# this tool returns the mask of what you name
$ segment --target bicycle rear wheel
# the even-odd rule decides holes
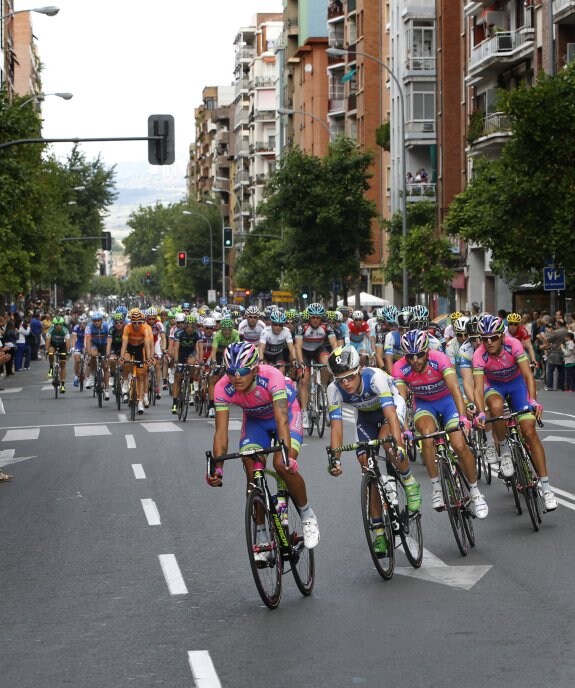
[[[197,415],[201,417],[203,409],[204,403],[204,394],[203,383],[200,378],[198,390],[194,394],[194,400],[195,410]]]
[[[531,470],[529,459],[522,445],[517,445],[511,447],[514,457],[514,462],[516,466],[517,484],[518,491],[522,492],[532,524],[533,528],[537,533],[539,526],[540,521],[538,517],[536,505],[536,497],[533,491],[537,489]]]
[[[151,405],[156,405],[156,379],[155,370],[154,366],[150,366],[149,370],[148,385],[148,398]]]
[[[182,406],[182,416],[181,418],[182,422],[186,422],[189,407],[190,395],[190,390],[191,384],[189,380],[186,380],[185,383]]]
[[[450,522],[457,545],[462,556],[467,556],[466,536],[461,509],[462,496],[455,481],[450,464],[450,460],[447,456],[440,460],[440,477],[445,507],[448,512]]]
[[[361,504],[363,524],[369,550],[376,569],[381,577],[385,580],[391,579],[394,571],[395,553],[395,540],[387,505],[382,499],[378,487],[378,480],[372,472],[368,471],[363,476],[361,486]],[[387,548],[385,552],[377,552],[375,548],[375,539],[382,536],[386,538]],[[372,524],[372,514],[381,512],[382,522],[376,525]]]
[[[54,396],[57,400],[58,397],[60,384],[60,372],[59,361],[56,355],[54,358],[52,383],[54,388]]]
[[[281,597],[282,583],[283,563],[276,534],[270,513],[267,509],[264,498],[259,489],[253,489],[248,495],[246,504],[245,521],[246,539],[251,570],[259,595],[266,606],[273,610],[279,605]],[[259,552],[265,552],[268,561],[256,561],[255,554]],[[258,543],[257,528],[261,529]]]
[[[313,589],[315,580],[315,570],[314,549],[305,549],[303,541],[303,531],[300,513],[295,504],[288,495],[287,498],[289,528],[287,534],[291,549],[290,558],[291,570],[296,584],[302,595],[306,596],[310,595]]]
[[[473,518],[470,505],[472,503],[467,481],[463,475],[459,465],[457,465],[454,476],[454,479],[462,498],[461,505],[461,515],[464,528],[467,539],[471,547],[475,547],[475,538],[473,522]]]
[[[327,396],[324,388],[319,384],[316,389],[316,401],[315,406],[317,413],[317,419],[316,424],[319,438],[322,438],[324,434],[326,424],[327,408]]]
[[[85,373],[84,370],[84,364],[83,359],[80,364],[79,376],[79,389],[82,393],[84,386]]]
[[[315,419],[315,410],[313,401],[314,399],[314,394],[310,389],[310,394],[308,404],[307,406],[308,424],[307,432],[308,436],[312,436],[314,427]]]
[[[399,531],[400,537],[405,554],[411,566],[418,569],[422,565],[423,549],[423,541],[420,512],[409,512],[407,505],[407,499],[404,486],[400,479],[396,479],[397,495],[398,503],[396,509],[398,516],[400,530]]]
[[[129,382],[129,397],[130,419],[133,421],[135,421],[137,405],[137,397],[136,380],[132,377]]]

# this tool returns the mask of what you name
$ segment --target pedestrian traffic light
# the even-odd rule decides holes
[[[107,231],[103,231],[105,232],[102,232],[101,241],[101,247],[103,251],[110,251],[112,248],[112,243],[111,232]]]
[[[223,233],[224,247],[227,248],[232,248],[233,246],[233,229],[230,227],[224,227],[223,229]]]
[[[187,267],[187,252],[185,251],[179,251],[177,257],[177,262],[179,267]]]
[[[170,165],[174,163],[175,159],[175,144],[174,119],[172,115],[161,114],[163,115],[150,115],[148,119],[148,137],[162,137],[148,139],[148,160],[151,165]]]

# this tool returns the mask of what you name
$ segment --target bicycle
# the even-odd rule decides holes
[[[115,398],[118,411],[122,410],[121,409],[122,403],[122,392],[123,370],[123,365],[118,361],[116,361],[115,372],[114,371],[113,393]]]
[[[97,397],[98,401],[98,405],[101,409],[102,406],[104,390],[103,361],[106,358],[99,354],[95,356],[96,364],[94,374],[93,397]]]
[[[397,447],[394,438],[390,436],[385,438],[358,442],[332,449],[327,447],[329,470],[335,466],[335,454],[360,449],[366,450],[367,458],[367,467],[363,473],[361,485],[361,505],[364,530],[372,560],[380,576],[386,581],[392,578],[395,565],[395,549],[401,544],[411,567],[418,568],[422,565],[423,551],[423,540],[420,511],[412,512],[408,510],[405,488],[395,467],[387,458],[378,456],[377,449],[384,444],[390,444],[392,450]],[[383,553],[376,551],[375,540],[382,535],[386,538],[387,550]],[[388,475],[382,475],[379,466],[380,461],[386,461]],[[374,517],[378,519],[381,512],[381,522],[374,521]],[[399,536],[399,544],[396,537]]]
[[[135,421],[138,403],[137,392],[137,369],[143,369],[144,365],[143,361],[132,360],[132,361],[127,362],[131,364],[131,369],[128,378],[128,400],[130,415],[130,420]],[[133,369],[136,368],[136,371]]]
[[[234,453],[214,458],[211,451],[206,452],[208,475],[214,476],[216,462],[254,457],[254,476],[247,495],[245,514],[245,529],[250,566],[256,587],[264,604],[271,609],[277,608],[281,600],[283,574],[291,572],[298,588],[302,595],[309,596],[312,592],[315,580],[315,568],[314,551],[304,547],[301,517],[297,508],[286,491],[288,522],[276,509],[277,495],[271,493],[266,476],[272,474],[265,469],[261,456],[281,451],[284,465],[288,465],[287,448],[281,440],[277,445],[262,449],[255,449],[240,453]],[[267,552],[267,561],[256,561],[255,553]],[[261,534],[258,539],[258,529]]]
[[[522,511],[519,494],[523,495],[533,528],[537,533],[542,520],[542,515],[545,511],[543,500],[539,491],[538,478],[533,469],[533,464],[531,453],[522,436],[516,417],[523,412],[514,412],[495,417],[486,419],[486,423],[501,420],[506,421],[506,437],[515,471],[513,476],[509,477],[501,476],[512,490],[518,515],[522,515]],[[544,424],[538,419],[538,424],[541,428]]]
[[[188,364],[182,363],[184,364],[178,364],[177,371],[182,373],[180,384],[179,394],[177,400],[178,419],[186,423],[191,392],[190,368],[193,367]]]
[[[209,402],[209,369],[204,365],[200,365],[200,374],[198,382],[198,388],[194,392],[194,403],[196,412],[198,416],[201,416],[204,410],[207,417]]]
[[[79,391],[82,392],[84,388],[85,377],[85,356],[83,353],[80,355],[79,368],[78,378],[79,386]]]
[[[156,373],[155,362],[148,367],[148,396],[149,404],[155,407],[156,401]]]
[[[422,441],[428,439],[433,439],[435,448],[435,458],[440,478],[444,504],[438,511],[447,510],[456,543],[462,556],[466,556],[468,552],[466,540],[471,547],[475,547],[475,537],[472,519],[474,518],[470,508],[471,498],[469,488],[469,483],[458,462],[457,458],[449,445],[448,436],[450,432],[458,431],[460,427],[450,431],[442,430],[414,437],[414,441]]]
[[[60,379],[61,370],[60,369],[60,362],[66,360],[66,354],[58,351],[55,351],[53,355],[52,376],[52,383],[54,390],[54,398],[57,400],[60,389],[61,382]]]
[[[307,410],[309,422],[309,426],[307,430],[309,436],[313,435],[314,426],[316,427],[319,438],[322,438],[324,433],[327,419],[327,396],[326,391],[321,381],[321,369],[326,367],[326,364],[319,364],[312,361],[310,367],[310,381],[309,396]]]
[[[473,426],[471,432],[469,440],[469,446],[474,456],[478,481],[482,476],[487,484],[491,484],[492,480],[491,466],[487,461],[486,454],[487,444],[487,440],[485,432],[483,429]]]

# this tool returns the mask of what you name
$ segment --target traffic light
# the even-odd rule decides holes
[[[154,137],[161,136],[161,139],[148,140],[148,160],[151,165],[170,165],[174,163],[175,159],[175,144],[174,119],[172,115],[163,114],[161,115],[150,115],[148,119],[148,137]]]
[[[101,246],[102,250],[106,251],[110,251],[112,248],[112,243],[111,232],[107,231],[103,231],[105,232],[102,232],[101,241]]]
[[[224,227],[223,229],[223,233],[224,247],[227,248],[232,248],[233,246],[233,229],[230,227]]]
[[[179,267],[187,267],[187,252],[185,251],[179,251],[177,255],[177,262]]]

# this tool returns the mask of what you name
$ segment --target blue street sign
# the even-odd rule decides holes
[[[340,289],[340,282],[337,280],[335,280],[331,282],[331,291],[336,294],[339,293]]]
[[[209,256],[203,256],[201,259],[201,261],[203,265],[207,265],[210,263],[210,259]]]
[[[545,267],[543,271],[544,275],[544,291],[554,291],[565,290],[565,269],[562,267],[552,267]]]
[[[220,305],[227,305],[227,298],[225,297],[220,297],[219,301],[220,303]]]

